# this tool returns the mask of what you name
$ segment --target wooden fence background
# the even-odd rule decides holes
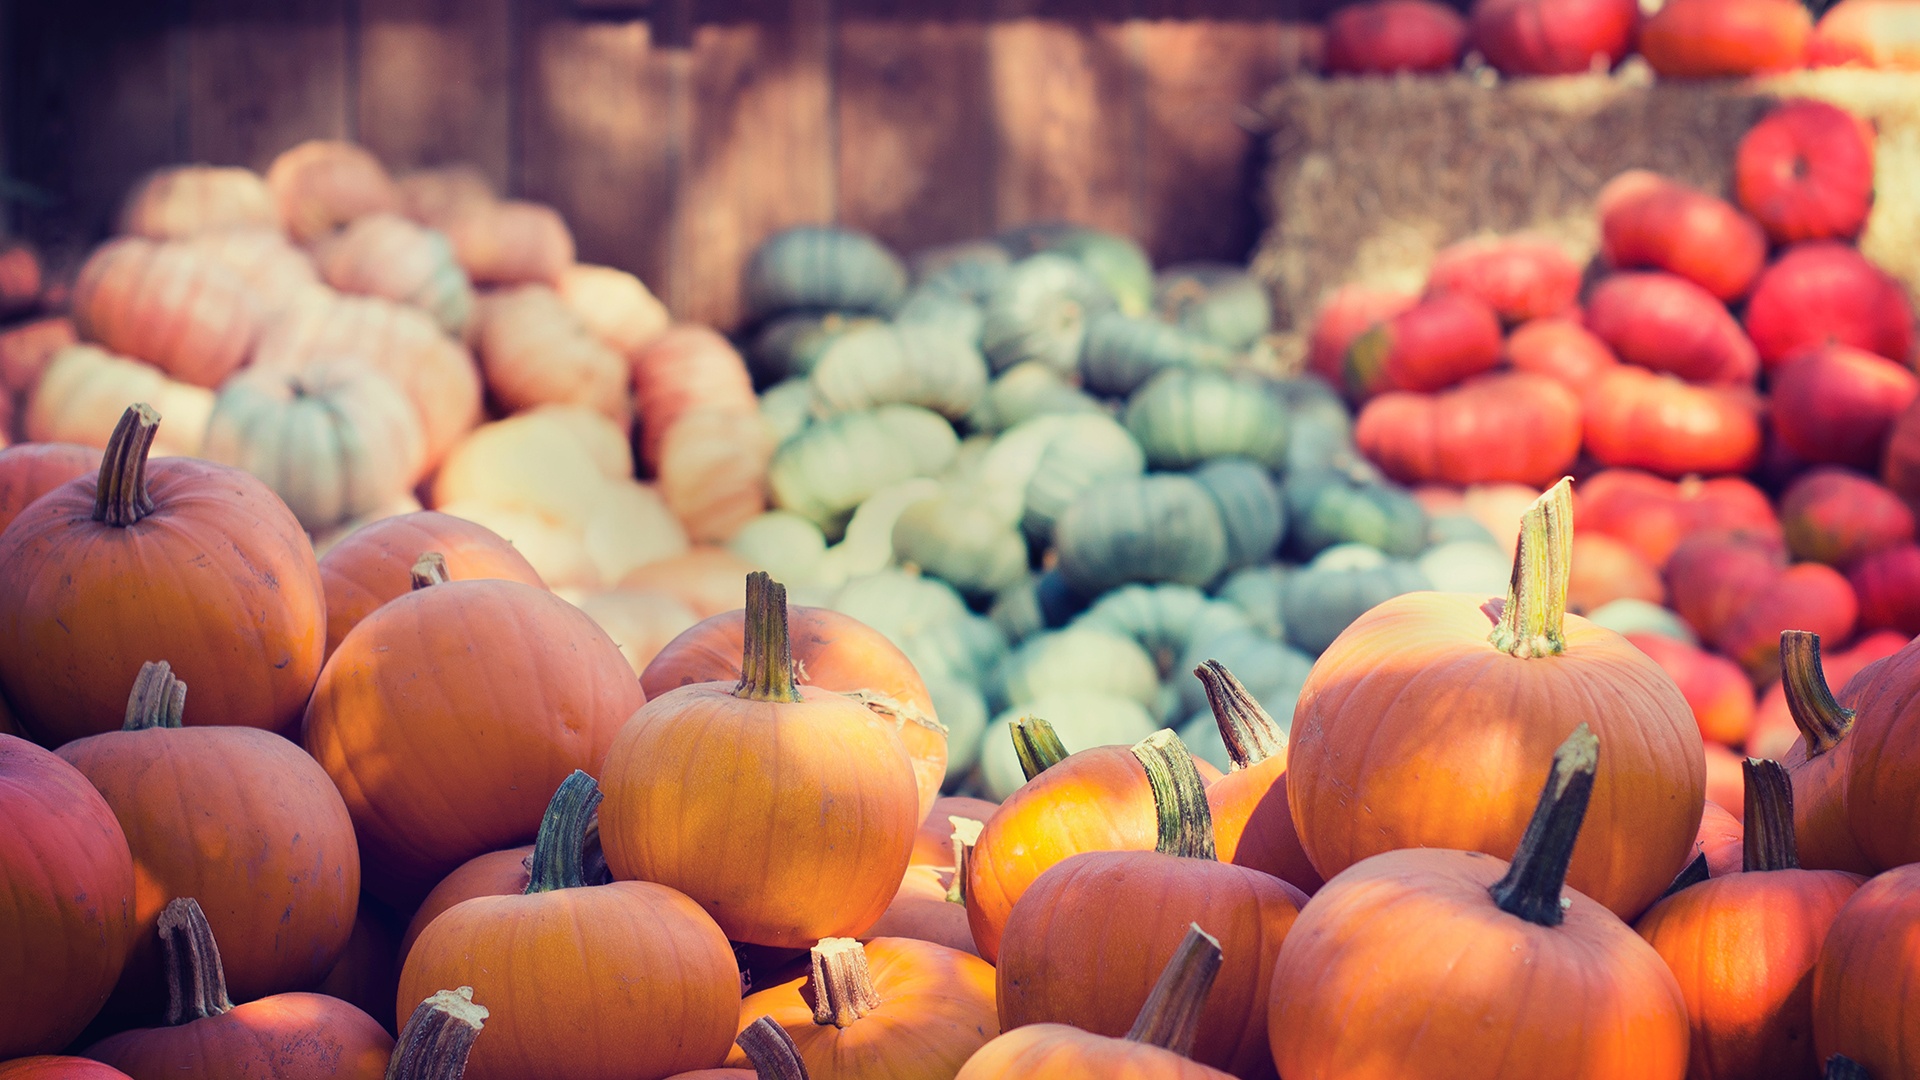
[[[1302,63],[1311,21],[1339,0],[160,0],[7,0],[4,24],[4,140],[13,229],[58,248],[103,235],[128,184],[158,164],[195,161],[264,167],[279,150],[316,135],[360,139],[397,170],[460,160],[475,162],[505,191],[557,205],[575,229],[582,258],[637,271],[680,317],[731,325],[737,312],[739,266],[768,232],[792,223],[834,221],[869,230],[904,251],[1035,219],[1062,218],[1128,231],[1161,260],[1246,257],[1259,228],[1252,193],[1259,141],[1245,129],[1261,91]]]

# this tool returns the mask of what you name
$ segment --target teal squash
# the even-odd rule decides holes
[[[1028,550],[1024,538],[975,487],[950,487],[936,496],[913,503],[901,512],[892,530],[894,553],[902,563],[919,567],[924,572],[947,582],[963,594],[986,597],[1014,584],[1028,573]]]
[[[1017,644],[1047,629],[1057,629],[1067,625],[1086,610],[1089,601],[1071,587],[1056,569],[1034,573],[997,596],[988,616],[1003,632],[1009,641]]]
[[[1589,622],[1624,635],[1642,633],[1667,637],[1698,648],[1701,644],[1697,633],[1685,620],[1668,608],[1639,598],[1625,597],[1608,602],[1588,613],[1586,617]]]
[[[1232,359],[1231,351],[1218,343],[1187,330],[1151,317],[1131,316],[1115,311],[1097,313],[1088,322],[1079,368],[1083,386],[1095,393],[1112,397],[1126,397],[1160,371],[1178,367],[1225,367]]]
[[[1123,313],[1142,316],[1152,309],[1154,278],[1150,260],[1141,246],[1128,237],[1101,229],[1067,223],[1046,222],[1026,225],[1004,232],[999,239],[1014,255],[1022,257],[1042,252],[1052,252],[1072,259],[1105,289]]]
[[[978,762],[984,736],[989,720],[989,711],[984,697],[974,684],[923,673],[923,680],[936,712],[947,729],[948,755],[945,778],[946,784],[952,785],[968,774]]]
[[[1069,383],[1058,372],[1037,361],[1030,361],[1008,368],[992,380],[980,405],[967,419],[967,425],[977,431],[995,433],[1005,431],[1040,416],[1061,414],[1088,413],[1106,415],[1106,411],[1100,402]]]
[[[982,303],[1008,271],[1014,260],[1007,247],[991,241],[977,240],[937,246],[915,254],[912,260],[913,279],[916,289]]]
[[[1039,254],[1018,262],[995,286],[984,305],[983,348],[996,373],[1029,361],[1040,362],[1064,378],[1077,370],[1088,321],[1095,314],[1114,306],[1110,294],[1076,262],[1061,255]]]
[[[1159,726],[1149,711],[1130,698],[1104,693],[1071,692],[1046,695],[1001,712],[990,722],[983,738],[978,773],[985,798],[1002,802],[1026,782],[1010,734],[1012,722],[1029,716],[1048,720],[1066,749],[1073,751],[1107,745],[1130,745],[1149,735]]]
[[[1407,492],[1375,480],[1372,470],[1364,466],[1346,469],[1290,469],[1282,486],[1289,528],[1287,537],[1289,549],[1300,558],[1311,558],[1328,547],[1343,543],[1364,543],[1399,559],[1413,557],[1425,548],[1427,541],[1427,514]]]
[[[1108,482],[1138,478],[1145,472],[1145,457],[1137,442],[1123,426],[1103,413],[1088,413],[1060,417],[1056,432],[1049,437],[1024,486],[1022,525],[1027,535],[1038,545],[1050,544],[1057,521],[1083,492]]]
[[[795,377],[776,384],[760,395],[759,404],[760,422],[771,444],[777,447],[796,435],[811,423],[811,385],[805,377]]]
[[[1075,589],[1091,597],[1128,582],[1174,582],[1197,586],[1210,584],[1226,565],[1226,533],[1213,497],[1189,476],[1152,473],[1145,477],[1101,485],[1082,493],[1061,517],[1054,532],[1059,571]]]
[[[1154,305],[1160,318],[1233,350],[1246,350],[1272,329],[1272,306],[1266,288],[1241,266],[1224,263],[1189,263],[1167,267],[1156,275]]]
[[[921,285],[911,289],[893,315],[896,324],[921,326],[936,330],[979,349],[982,343],[986,315],[981,302],[931,285]]]
[[[1498,545],[1498,541],[1487,527],[1475,517],[1465,513],[1448,513],[1431,516],[1428,521],[1428,542],[1434,546],[1455,543],[1476,543]]]
[[[1096,692],[1129,698],[1148,708],[1155,706],[1161,686],[1158,670],[1149,654],[1133,639],[1114,633],[1075,625],[1063,630],[1044,633],[1028,640],[1008,656],[1000,671],[996,700],[1007,705],[1018,705],[1053,694],[1073,692]]]
[[[1207,660],[1217,660],[1234,672],[1251,695],[1276,718],[1284,729],[1290,723],[1291,709],[1277,710],[1274,705],[1291,701],[1305,684],[1313,663],[1312,658],[1299,650],[1250,628],[1236,633],[1213,637],[1210,641],[1194,643],[1181,658],[1178,668],[1186,674],[1177,681],[1181,696],[1181,716],[1188,717],[1204,712],[1212,715],[1204,685],[1192,672]]]
[[[1227,570],[1233,571],[1269,561],[1280,543],[1285,527],[1285,512],[1279,491],[1267,470],[1245,458],[1217,458],[1195,470],[1192,476],[1214,499],[1221,514],[1227,545]]]
[[[762,243],[750,259],[744,273],[743,292],[749,318],[755,321],[794,311],[836,311],[890,313],[903,297],[907,286],[907,271],[898,258],[868,234],[829,226],[801,226],[778,232]]]
[[[1288,577],[1283,596],[1283,613],[1291,643],[1316,657],[1353,621],[1379,603],[1401,594],[1431,588],[1416,565],[1360,544],[1345,544],[1327,549],[1310,564]]]
[[[1126,426],[1143,448],[1150,467],[1183,470],[1219,457],[1245,457],[1275,471],[1287,464],[1288,420],[1285,410],[1264,379],[1255,376],[1200,369],[1169,369],[1153,377],[1132,395],[1125,412]]]
[[[1348,406],[1331,385],[1316,376],[1305,375],[1277,381],[1271,385],[1287,410],[1289,425],[1288,465],[1294,469],[1331,468],[1342,462],[1358,460],[1361,456],[1353,440],[1353,418]]]
[[[887,405],[874,410],[842,414],[808,426],[779,446],[769,467],[768,480],[775,505],[807,517],[836,537],[852,510],[872,494],[888,486],[918,476],[932,476],[946,467],[958,451],[958,439],[949,423],[936,413],[910,405]]]
[[[1463,540],[1437,544],[1421,554],[1415,562],[1434,590],[1445,592],[1460,592],[1489,596],[1504,596],[1511,581],[1512,559],[1501,546],[1487,541]]]
[[[873,323],[840,334],[826,346],[811,373],[812,409],[817,416],[828,416],[891,404],[919,405],[954,420],[967,416],[985,395],[988,375],[985,359],[974,345],[935,326]]]
[[[745,356],[755,376],[763,385],[791,377],[809,375],[826,351],[839,337],[862,327],[882,325],[881,321],[873,317],[839,312],[795,312],[776,317],[760,328],[750,341]]]
[[[1191,586],[1174,584],[1146,585],[1135,584],[1120,587],[1103,595],[1074,620],[1072,626],[1097,630],[1133,639],[1150,655],[1163,676],[1174,674],[1174,665],[1186,645],[1199,614],[1212,601],[1200,590]]]
[[[789,510],[774,509],[762,513],[747,521],[728,542],[727,549],[754,567],[765,570],[779,580],[803,583],[814,581],[827,548],[827,540],[819,525],[811,519]]]
[[[1273,639],[1282,640],[1286,637],[1282,606],[1284,583],[1291,570],[1284,564],[1273,563],[1259,566],[1252,566],[1233,573],[1222,582],[1216,592],[1218,599],[1232,604],[1248,616],[1255,628]]]

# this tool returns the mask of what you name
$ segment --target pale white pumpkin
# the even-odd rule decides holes
[[[215,399],[213,390],[171,379],[157,367],[85,343],[63,347],[49,362],[29,397],[23,425],[28,441],[65,442],[104,448],[121,415],[132,404],[144,402],[160,412],[161,420],[151,452],[152,456],[194,456],[200,454]]]
[[[574,264],[563,270],[555,287],[561,299],[587,329],[608,346],[625,355],[630,355],[658,339],[670,326],[671,318],[666,308],[637,276],[615,268],[586,264]]]

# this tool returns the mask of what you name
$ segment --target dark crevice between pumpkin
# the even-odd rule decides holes
[[[1826,1060],[1823,1080],[1873,1080],[1872,1076],[1864,1066],[1843,1054],[1834,1054]]]
[[[149,405],[138,403],[127,408],[117,423],[105,449],[98,477],[93,519],[115,527],[129,527],[154,510],[145,479],[147,462],[160,420],[159,414]]]
[[[472,987],[463,986],[453,990],[443,990],[428,997],[415,1009],[400,1032],[384,1080],[460,1080],[465,1071],[472,1046],[489,1014],[488,1009],[472,1001]]]
[[[1194,763],[1191,753],[1171,730],[1163,729],[1132,746],[1131,751],[1146,772],[1156,811],[1156,852],[1175,856],[1211,860],[1217,859],[1210,811],[1205,792],[1205,784]]]
[[[735,1041],[753,1066],[759,1080],[810,1080],[808,1072],[790,1035],[769,1016],[762,1016],[746,1027]]]
[[[1791,781],[1785,769],[1777,761],[1747,759],[1742,762],[1745,785],[1743,872],[1799,869],[1794,825]]]
[[[1821,661],[1819,635],[1808,631],[1788,630],[1781,633],[1780,644],[1782,684],[1790,713],[1805,742],[1809,759],[1832,751],[1851,730],[1856,714],[1836,700],[1826,679]]]
[[[170,666],[166,661],[149,661],[142,666],[130,694],[122,730],[131,731],[158,728],[178,728],[182,726],[187,685],[172,674]]]
[[[1010,723],[1010,734],[1018,761],[1026,779],[1030,781],[1049,768],[1063,760],[1069,755],[1050,722],[1041,717],[1023,716]]]
[[[158,930],[164,955],[168,995],[165,1025],[176,1026],[226,1013],[233,1008],[227,990],[218,948],[200,905],[192,897],[180,897],[169,902],[158,917]]]
[[[984,828],[984,822],[974,819],[955,816],[948,819],[953,826],[952,843],[954,858],[953,876],[945,897],[946,901],[964,905],[966,901],[965,884],[974,848]]]
[[[1565,650],[1564,624],[1571,569],[1572,521],[1571,480],[1564,478],[1541,495],[1522,516],[1509,589],[1488,640],[1500,650],[1521,659],[1557,655]]]
[[[1218,941],[1194,922],[1189,929],[1160,975],[1126,1036],[1127,1040],[1155,1046],[1189,1057],[1197,1035],[1203,1008],[1220,969],[1222,956]]]
[[[1663,900],[1686,889],[1709,880],[1710,869],[1706,854],[1696,855],[1676,877],[1659,899]]]
[[[737,697],[754,701],[791,703],[802,701],[796,682],[791,647],[785,587],[775,581],[763,570],[747,575],[742,675],[733,693]]]
[[[598,883],[588,875],[589,848],[598,846],[597,811],[603,796],[595,780],[584,771],[575,770],[559,787],[544,812],[529,865],[529,882],[523,893],[528,895],[568,888],[578,888]]]
[[[438,552],[429,551],[421,554],[410,570],[410,589],[417,590],[436,585],[449,583],[450,579],[444,556]]]
[[[1547,928],[1560,925],[1565,915],[1561,897],[1567,871],[1587,809],[1596,773],[1599,745],[1597,737],[1584,722],[1557,748],[1543,792],[1506,875],[1488,890],[1498,906],[1509,914]]]
[[[1286,736],[1279,726],[1223,664],[1210,658],[1193,671],[1204,686],[1210,706],[1235,771],[1247,769],[1283,752],[1287,745]]]
[[[811,974],[806,985],[815,1024],[843,1029],[880,1006],[881,1000],[872,982],[867,958],[862,944],[854,938],[824,938],[810,950]]]

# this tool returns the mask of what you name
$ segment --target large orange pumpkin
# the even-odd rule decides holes
[[[601,836],[609,867],[617,878],[659,881],[686,893],[711,913],[733,940],[779,947],[806,947],[821,937],[858,936],[880,917],[903,876],[922,815],[912,761],[897,731],[900,722],[878,715],[850,697],[796,682],[784,588],[757,571],[748,581],[739,681],[695,682],[657,694],[624,726],[607,755]],[[759,851],[754,859],[730,857],[729,851]]]
[[[1920,988],[1914,983],[1913,972],[1920,968],[1920,863],[1885,872],[1862,886],[1833,919],[1813,977],[1813,1037],[1819,1060],[1841,1053],[1864,1067],[1864,1075],[1874,1078],[1907,1077],[1920,1057]]]
[[[134,938],[135,872],[124,833],[111,808],[80,772],[53,754],[22,739],[0,733],[0,817],[8,824],[0,833],[0,938],[9,944],[0,955],[0,1059],[53,1052],[69,1043],[97,1014],[117,981]]]
[[[528,844],[475,856],[442,879],[424,899],[410,920],[401,938],[397,954],[402,963],[421,933],[442,913],[467,900],[483,896],[506,896],[524,893],[531,877],[534,845]]]
[[[29,505],[42,496],[71,480],[98,472],[102,453],[95,448],[65,443],[29,443],[0,450],[0,533]]]
[[[1811,869],[1841,870],[1870,875],[1873,867],[1853,837],[1848,820],[1846,794],[1854,712],[1836,701],[1821,665],[1819,634],[1790,629],[1781,635],[1781,684],[1785,701],[1801,734],[1782,759],[1792,784],[1793,833],[1800,863]]]
[[[1193,672],[1205,685],[1209,703],[1232,762],[1231,770],[1207,787],[1207,802],[1213,823],[1215,847],[1220,861],[1265,872],[1311,895],[1324,883],[1300,844],[1287,801],[1287,735],[1222,664],[1209,659]]]
[[[1319,872],[1327,879],[1369,856],[1403,847],[1441,847],[1510,855],[1526,826],[1535,767],[1576,726],[1590,724],[1612,749],[1601,761],[1590,818],[1568,874],[1570,883],[1626,918],[1637,914],[1656,899],[1685,864],[1700,821],[1706,780],[1700,738],[1687,700],[1659,666],[1620,635],[1564,613],[1571,528],[1570,485],[1564,480],[1540,498],[1523,522],[1512,587],[1497,620],[1470,594],[1410,593],[1385,602],[1358,619],[1320,656],[1301,693],[1290,735],[1288,797],[1303,846]]]
[[[323,591],[312,549],[292,514],[259,480],[237,469],[189,459],[146,460],[160,417],[142,404],[127,410],[106,452],[98,477],[73,480],[31,504],[0,537],[0,685],[27,727],[50,745],[114,729],[125,719],[125,688],[148,659],[167,659],[182,678],[200,688],[205,720],[292,732],[318,673],[324,637]]]
[[[148,361],[175,378],[203,387],[214,387],[245,362],[261,330],[259,309],[243,278],[190,245],[124,237],[102,246],[87,260],[74,284],[73,311],[80,335],[114,350]]]
[[[1872,865],[1883,870],[1920,861],[1920,644],[1910,644],[1897,653],[1866,668],[1845,688],[1855,712],[1846,796],[1847,810],[1851,832]]]
[[[1848,692],[1851,679],[1868,665],[1900,651],[1911,639],[1910,635],[1882,630],[1863,635],[1850,646],[1821,654],[1821,667],[1828,685],[1841,687],[1835,698],[1843,705],[1853,700]],[[1784,678],[1763,691],[1756,713],[1756,721],[1745,748],[1750,754],[1785,760],[1791,747],[1801,734],[1787,700]],[[1783,672],[1788,649],[1783,641]],[[1806,839],[1802,836],[1803,858],[1806,854]]]

